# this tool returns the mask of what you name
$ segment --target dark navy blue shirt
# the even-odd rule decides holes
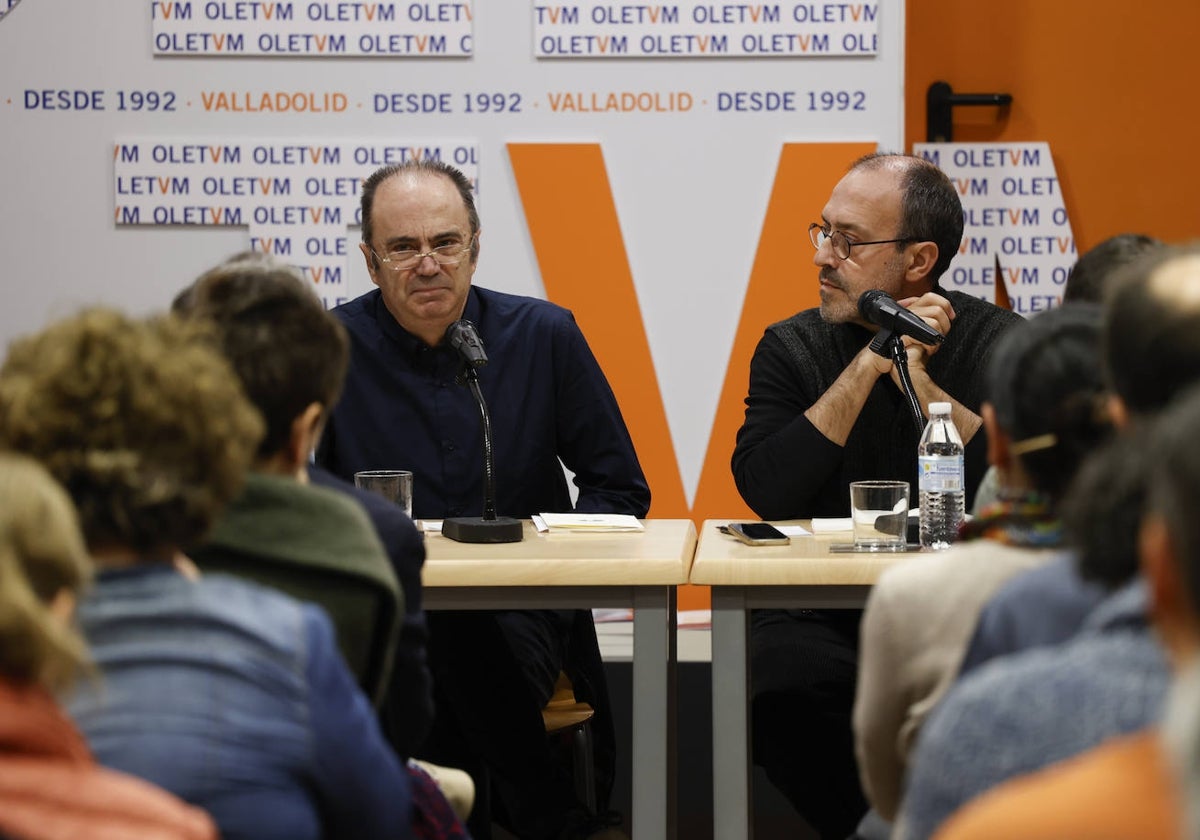
[[[490,362],[479,371],[480,386],[491,415],[498,515],[523,518],[539,512],[563,512],[573,510],[560,461],[572,471],[579,493],[575,511],[647,515],[651,495],[615,397],[570,312],[550,302],[471,287],[463,317],[475,324]],[[462,365],[456,352],[443,344],[432,348],[399,326],[376,289],[332,311],[347,326],[352,342],[351,363],[343,394],[328,423],[316,461],[348,479],[356,471],[370,469],[411,469],[414,473],[413,518],[440,518],[483,514],[483,449],[480,413],[469,389],[454,382]]]

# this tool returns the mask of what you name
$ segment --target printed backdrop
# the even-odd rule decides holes
[[[654,491],[653,517],[748,517],[729,479],[729,455],[741,416],[749,355],[766,325],[818,301],[807,228],[848,163],[864,152],[902,148],[903,4],[896,0],[854,3],[624,3],[595,0],[557,5],[511,2],[257,2],[253,0],[116,0],[104,3],[25,0],[0,19],[0,240],[5,255],[0,338],[4,342],[88,303],[106,303],[140,312],[160,309],[196,274],[235,251],[255,247],[298,266],[330,306],[368,290],[370,283],[357,249],[358,181],[381,164],[430,155],[459,165],[475,181],[483,226],[477,284],[547,298],[572,308],[617,391]],[[1069,227],[1059,226],[1039,242],[1003,246],[998,229],[964,240],[959,288],[995,300],[995,276],[1010,277],[1014,309],[1033,311],[1059,292],[1050,273],[1031,286],[1010,248],[1043,248],[1074,259]],[[957,172],[964,201],[994,174],[996,206],[1029,205],[1024,191],[1053,189],[1053,162],[1013,147],[1026,173]],[[943,150],[943,167],[972,160]]]

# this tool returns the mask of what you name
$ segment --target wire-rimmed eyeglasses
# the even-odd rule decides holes
[[[412,249],[399,249],[380,255],[372,249],[372,253],[384,268],[394,272],[409,270],[417,267],[427,257],[431,257],[439,266],[455,266],[472,250],[477,233],[473,235],[466,243],[456,242],[439,246],[423,252]]]
[[[828,241],[835,256],[841,260],[849,259],[852,247],[880,244],[917,242],[921,240],[910,237],[868,241],[853,241],[846,234],[839,230],[831,230],[830,226],[815,222],[809,225],[808,231],[813,247],[819,250],[824,243]]]

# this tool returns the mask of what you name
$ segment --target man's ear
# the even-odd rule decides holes
[[[379,270],[376,259],[369,245],[365,242],[359,242],[360,251],[363,253],[369,275],[373,283],[378,286],[379,284],[377,274]]]
[[[939,256],[939,249],[936,243],[929,241],[923,241],[916,243],[910,244],[906,251],[907,259],[905,277],[906,282],[915,283],[932,282],[930,278]]]
[[[482,244],[481,238],[482,230],[482,226],[475,232],[472,245],[472,249],[470,254],[472,271],[477,267]]]
[[[1156,627],[1171,655],[1182,655],[1186,649],[1195,645],[1194,630],[1197,620],[1191,608],[1174,547],[1165,521],[1161,515],[1148,512],[1140,525],[1138,537],[1138,549],[1141,572],[1149,591],[1149,611]]]
[[[59,588],[48,604],[48,609],[52,616],[66,626],[70,626],[74,614],[77,601],[75,593],[67,588]]]
[[[304,468],[317,444],[324,420],[324,406],[318,402],[312,402],[292,422],[287,449],[291,466],[298,470]]]
[[[1130,422],[1130,415],[1126,403],[1119,395],[1110,393],[1107,398],[1107,406],[1111,421],[1115,428],[1123,431],[1128,429]]]

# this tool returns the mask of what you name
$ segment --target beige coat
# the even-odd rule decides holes
[[[876,812],[891,821],[899,808],[908,758],[922,723],[954,681],[983,606],[1003,583],[1018,573],[1049,561],[1057,551],[1014,547],[982,539],[960,544],[946,551],[916,555],[884,572],[869,596],[862,625],[857,692],[853,714],[856,756],[864,789]]]

